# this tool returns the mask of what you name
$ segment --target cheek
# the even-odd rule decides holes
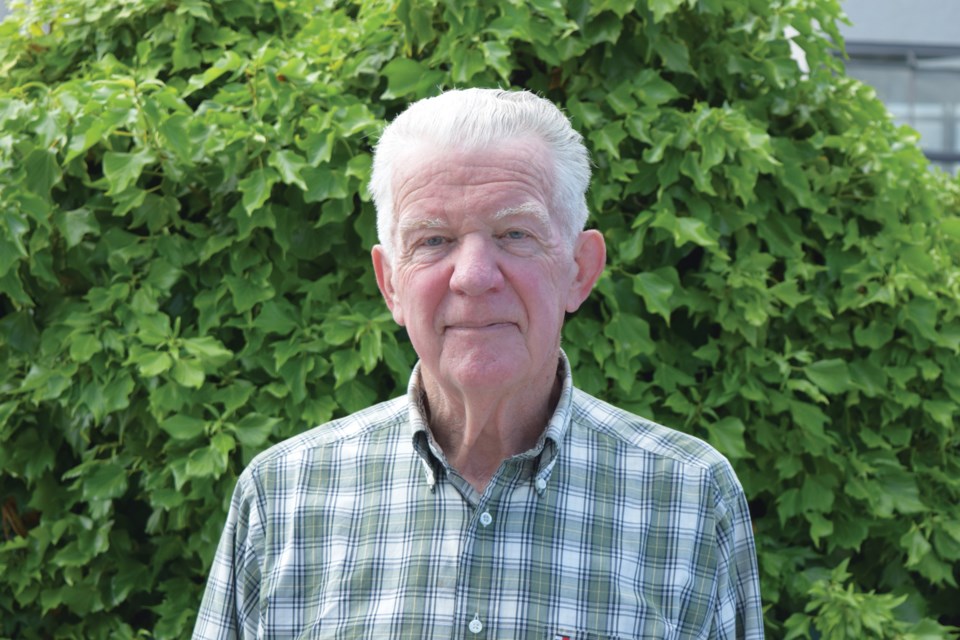
[[[407,326],[413,324],[418,326],[431,325],[446,289],[443,279],[433,274],[427,273],[406,274],[397,281],[397,306],[401,313]]]
[[[528,326],[532,332],[551,334],[557,331],[563,319],[562,299],[559,298],[560,293],[553,282],[528,282],[517,289],[516,293],[527,317]]]

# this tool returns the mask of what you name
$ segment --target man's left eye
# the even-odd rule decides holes
[[[519,230],[512,230],[505,233],[504,237],[511,240],[521,240],[527,238],[529,234],[523,231]]]

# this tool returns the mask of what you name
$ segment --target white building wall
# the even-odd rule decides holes
[[[848,54],[846,65],[848,74],[874,87],[897,122],[913,127],[920,135],[920,145],[930,160],[950,172],[960,172],[960,0],[842,0],[842,8],[851,21],[852,25],[840,26]]]
[[[850,42],[921,45],[928,46],[960,46],[960,3],[956,0],[843,0],[841,7],[854,24],[840,28],[846,40]]]

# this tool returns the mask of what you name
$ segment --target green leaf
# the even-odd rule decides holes
[[[268,417],[258,414],[248,414],[237,423],[233,429],[237,439],[242,445],[253,448],[261,446],[270,436],[273,433],[275,426],[281,423],[281,419],[272,417]]]
[[[72,359],[78,362],[87,362],[97,353],[101,351],[103,347],[102,343],[96,336],[89,334],[78,334],[73,336],[70,342],[70,355]]]
[[[54,222],[66,239],[67,249],[77,246],[87,234],[95,237],[100,235],[100,225],[92,211],[86,208],[82,207],[77,209],[66,211],[58,209],[54,211]]]
[[[338,170],[329,169],[325,167],[306,168],[303,173],[305,180],[309,185],[303,199],[309,203],[323,201],[329,199],[338,199],[346,197],[348,193],[348,180],[345,174]]]
[[[640,318],[623,314],[617,314],[611,318],[604,328],[603,334],[612,340],[617,351],[627,357],[641,354],[652,355],[655,351],[655,347],[650,335],[649,324]]]
[[[273,185],[281,178],[274,169],[268,167],[255,169],[238,183],[238,187],[242,195],[242,205],[248,215],[261,208],[270,196]]]
[[[102,421],[109,414],[126,409],[130,406],[130,398],[136,386],[132,377],[125,372],[106,382],[95,380],[85,385],[80,396],[81,402],[87,406],[93,414],[94,419],[98,422]]]
[[[801,166],[789,162],[785,162],[782,168],[782,177],[783,183],[794,196],[801,207],[808,208],[814,208],[814,203],[812,197],[811,184],[806,174]]]
[[[698,154],[690,153],[686,153],[683,158],[680,165],[680,170],[682,174],[692,179],[696,190],[700,193],[708,195],[717,195],[713,187],[709,170],[704,167],[703,163],[698,160]]]
[[[665,37],[661,37],[658,42],[657,53],[662,59],[665,67],[672,71],[680,73],[692,73],[690,62],[689,50],[686,45],[681,41]],[[673,0],[659,0],[660,2],[673,2]],[[685,0],[679,0],[681,3]]]
[[[375,400],[376,396],[375,392],[362,382],[362,380],[356,380],[353,382],[342,386],[336,390],[336,397],[337,401],[344,410],[351,412],[355,412],[371,405]]]
[[[288,306],[276,300],[270,300],[262,304],[254,322],[255,326],[266,333],[270,333],[280,335],[287,335],[297,327],[298,323],[293,311]]]
[[[214,20],[209,3],[203,0],[181,0],[176,10],[177,15],[187,14],[201,19],[207,22],[213,22]]]
[[[202,336],[195,338],[189,338],[182,340],[182,346],[189,354],[195,357],[201,362],[212,367],[218,367],[232,360],[233,354],[230,350],[226,349],[220,341],[211,336]]]
[[[770,292],[789,307],[794,308],[803,303],[811,299],[811,296],[801,292],[796,280],[790,280],[779,283],[770,288]]]
[[[929,510],[921,499],[916,477],[903,470],[891,470],[885,472],[876,479],[877,514],[888,518],[894,511],[904,514],[920,513]]]
[[[293,184],[305,191],[309,189],[300,174],[307,165],[304,158],[294,151],[284,149],[277,151],[271,153],[268,159],[268,164],[278,170],[282,181],[287,184]]]
[[[223,55],[215,64],[203,71],[203,73],[191,76],[188,82],[185,90],[181,93],[181,97],[186,97],[198,90],[208,86],[226,73],[238,70],[243,66],[243,60],[235,51],[227,50]],[[193,66],[185,56],[184,61],[184,66]]]
[[[837,359],[823,360],[811,364],[804,368],[805,375],[815,384],[824,391],[831,394],[838,394],[849,390],[853,386],[847,364],[838,358]]]
[[[83,495],[86,500],[104,500],[118,498],[126,492],[127,486],[127,472],[121,465],[110,463],[96,465],[94,472],[84,474],[83,487]]]
[[[174,365],[172,374],[174,379],[180,384],[187,387],[198,388],[202,386],[205,380],[205,374],[199,360],[180,358]]]
[[[147,377],[157,376],[166,371],[172,366],[173,361],[168,352],[162,351],[155,351],[153,352],[148,352],[136,358],[135,362],[137,363],[140,375]]]
[[[793,421],[802,431],[804,439],[804,449],[814,455],[822,455],[825,450],[832,446],[834,439],[823,429],[829,421],[828,416],[818,407],[807,402],[795,401],[789,401],[789,408]]]
[[[329,313],[320,328],[325,341],[332,346],[339,346],[355,338],[359,334],[359,329],[356,322],[352,319],[343,317],[339,314]]]
[[[110,186],[108,195],[116,195],[126,191],[128,187],[136,183],[145,167],[155,162],[155,158],[152,152],[146,149],[142,149],[134,153],[115,152],[111,151],[104,154],[103,161],[103,172]]]
[[[184,69],[196,68],[201,65],[203,58],[201,54],[194,46],[193,33],[195,22],[192,18],[188,18],[184,22],[180,29],[177,30],[175,39],[173,45],[171,58],[173,71],[180,71]]]
[[[177,414],[161,422],[159,426],[162,429],[175,439],[182,440],[188,440],[200,436],[204,431],[205,423],[203,420],[183,414]]]
[[[953,416],[957,410],[957,406],[951,402],[940,400],[923,400],[923,409],[929,415],[938,423],[949,431],[953,431],[956,427]]]
[[[161,135],[167,143],[166,147],[182,159],[188,159],[194,156],[195,150],[195,146],[188,132],[188,127],[191,121],[189,117],[183,114],[174,114],[162,122],[158,128]]]
[[[654,22],[660,22],[668,15],[676,12],[684,4],[689,0],[649,0],[648,5],[654,16]]]
[[[596,149],[607,152],[612,158],[620,159],[620,144],[627,136],[623,123],[619,121],[608,122],[604,127],[590,134],[590,138]]]
[[[335,375],[336,383],[334,388],[338,389],[345,384],[354,380],[358,371],[363,364],[362,356],[354,349],[336,351],[331,355],[330,359],[332,363]]]
[[[190,478],[203,478],[215,475],[224,466],[224,460],[225,456],[219,451],[212,447],[205,447],[194,450],[188,455],[185,468],[186,475]]]
[[[512,51],[509,46],[501,42],[495,41],[483,41],[480,46],[484,57],[484,61],[486,65],[495,69],[497,73],[505,82],[509,82],[510,76],[514,68],[511,58]]]
[[[852,385],[860,390],[869,397],[876,397],[882,394],[886,388],[887,378],[883,370],[867,361],[854,361],[849,364],[850,377]]]
[[[663,78],[657,71],[650,69],[643,69],[638,75],[634,83],[634,93],[643,104],[654,106],[660,106],[680,97],[680,93],[675,86]]]
[[[28,190],[40,196],[48,197],[53,186],[61,181],[62,175],[61,170],[57,162],[54,152],[48,149],[35,149],[27,155],[24,161],[25,176],[24,185]]]
[[[717,242],[712,232],[703,221],[695,218],[685,217],[679,217],[665,212],[661,212],[656,215],[652,226],[665,229],[671,233],[674,239],[675,246],[680,247],[689,242],[704,247],[717,247]]]
[[[819,545],[821,540],[825,538],[829,538],[834,532],[834,524],[822,514],[815,512],[805,513],[804,516],[810,524],[810,536],[815,545]]]
[[[836,485],[835,479],[831,476],[808,475],[804,480],[800,493],[800,505],[804,512],[814,512],[828,513],[834,508],[835,496],[833,489]]]
[[[960,240],[960,217],[952,216],[954,217],[945,217],[940,222],[940,229],[955,240]]]
[[[224,279],[232,297],[236,311],[242,313],[251,309],[257,304],[268,300],[274,297],[275,293],[268,283],[255,282],[245,277],[227,276]]]
[[[381,333],[378,331],[368,331],[361,336],[360,343],[360,354],[363,365],[364,372],[368,374],[375,368],[382,355],[382,344]]]
[[[483,53],[475,48],[471,42],[470,46],[464,46],[454,47],[450,52],[451,69],[450,70],[451,79],[456,83],[460,84],[467,83],[478,74],[482,72],[485,68],[485,62]]]
[[[708,426],[708,441],[721,453],[733,460],[752,457],[747,450],[744,438],[746,428],[741,419],[733,417],[726,417]]]
[[[364,132],[368,132],[378,126],[378,122],[372,113],[366,105],[362,103],[358,103],[341,110],[337,113],[336,125],[339,129],[342,136],[347,137],[351,136]]]
[[[900,544],[908,553],[908,557],[905,566],[910,567],[918,565],[932,550],[932,546],[919,529],[915,525],[900,538]]]
[[[931,342],[939,343],[940,337],[936,329],[938,314],[937,304],[934,301],[915,298],[905,305],[902,311],[903,316],[908,324],[920,335]]]
[[[600,0],[590,4],[590,15],[596,15],[605,11],[611,11],[621,18],[631,13],[635,8],[637,3],[636,0]]]
[[[676,279],[675,271],[669,275],[674,277],[665,277],[658,271],[638,274],[633,279],[633,291],[642,297],[649,311],[661,315],[669,326],[670,316],[674,305],[670,302],[675,289],[673,283]]]
[[[40,339],[40,334],[33,319],[32,314],[26,311],[17,311],[0,318],[0,343],[4,344],[21,353],[31,353],[38,346]]]
[[[867,347],[874,350],[879,349],[889,342],[893,337],[895,329],[894,325],[880,320],[875,320],[865,327],[860,326],[854,327],[854,339],[858,345]]]
[[[387,80],[387,90],[382,94],[382,99],[393,99],[412,95],[418,97],[422,97],[425,91],[438,85],[443,75],[436,71],[426,68],[418,61],[405,58],[396,58],[387,64],[382,71]]]
[[[0,403],[0,432],[4,432],[9,433],[6,429],[8,421],[15,413],[19,405],[19,403],[15,401],[8,401],[6,402]]]

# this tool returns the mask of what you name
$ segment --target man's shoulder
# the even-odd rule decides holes
[[[574,421],[619,441],[625,447],[649,456],[668,458],[682,464],[712,470],[729,467],[728,460],[713,447],[697,437],[665,426],[610,404],[579,389],[574,389]]]
[[[288,461],[293,458],[301,458],[319,450],[336,446],[352,440],[361,439],[389,429],[395,429],[407,421],[408,405],[406,397],[402,396],[372,406],[359,411],[312,428],[302,433],[282,441],[261,452],[250,461],[246,473],[255,473],[260,469]]]

